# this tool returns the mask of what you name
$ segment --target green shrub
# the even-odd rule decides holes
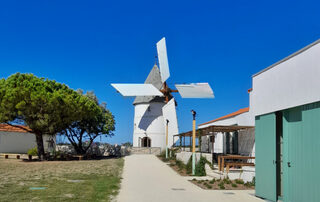
[[[212,189],[212,186],[210,185],[205,186],[209,189]]]
[[[193,178],[192,181],[196,181],[196,178]]]
[[[171,160],[176,160],[176,154],[177,150],[175,149],[169,149],[168,152],[168,154]]]
[[[251,181],[252,186],[255,186],[255,177],[253,177],[252,182]]]
[[[241,179],[237,179],[234,181],[238,184],[244,184],[244,181]]]
[[[232,187],[238,187],[238,185],[234,183],[232,183]]]
[[[226,178],[225,179],[224,177],[223,182],[227,184],[231,184],[231,179],[230,181],[228,177]]]
[[[244,182],[244,186],[249,187],[251,187],[251,183],[250,182],[246,182],[245,184]]]
[[[205,165],[207,161],[205,157],[201,156],[199,161],[197,163],[195,167],[195,175],[198,176],[206,176]]]
[[[166,150],[164,150],[160,153],[159,157],[164,158],[166,157]]]
[[[181,170],[185,168],[187,166],[180,160],[176,160],[176,164],[179,168]]]
[[[210,181],[209,182],[210,184],[214,184],[215,183],[215,179],[214,178]]]
[[[36,147],[29,149],[27,153],[28,155],[37,156],[37,147]]]
[[[187,174],[191,174],[192,172],[192,157],[191,155],[188,161],[186,166]]]
[[[220,189],[225,189],[224,183],[222,182],[221,181],[218,185]]]

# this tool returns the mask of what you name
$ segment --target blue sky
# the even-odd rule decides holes
[[[123,99],[109,84],[113,82],[143,83],[154,63],[156,52],[155,43],[165,35],[167,43],[169,64],[171,73],[168,83],[172,87],[174,83],[189,82],[209,82],[213,88],[216,98],[212,100],[182,99],[177,94],[179,127],[181,132],[190,130],[192,118],[189,110],[194,109],[198,112],[197,122],[201,123],[248,106],[248,96],[247,89],[251,88],[251,75],[272,64],[316,40],[320,38],[320,22],[319,1],[218,1],[212,0],[200,1],[64,1],[10,1],[0,2],[0,61],[1,77],[7,77],[16,72],[31,73],[64,83],[75,89],[92,90],[96,93],[100,101],[104,101],[115,116],[116,122],[115,136],[104,140],[111,143],[120,143],[132,140],[133,120],[133,99]]]

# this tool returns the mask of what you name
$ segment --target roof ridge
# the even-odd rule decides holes
[[[248,107],[244,108],[242,108],[236,111],[231,113],[215,119],[201,124],[199,124],[199,126],[215,122],[221,120],[235,116],[249,111],[250,108]]]
[[[0,123],[0,133],[1,131],[4,132],[15,132],[28,133],[28,131],[24,130],[21,128],[15,127],[11,125],[2,123]],[[27,126],[23,125],[16,125],[24,128],[27,128],[25,129],[29,130],[31,129]]]

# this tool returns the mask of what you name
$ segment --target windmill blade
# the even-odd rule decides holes
[[[121,93],[122,96],[134,97],[139,96],[163,96],[163,95],[156,87],[151,84],[111,84],[117,91]]]
[[[207,83],[192,83],[190,84],[176,84],[175,86],[178,90],[182,98],[214,98],[214,94],[209,84]]]
[[[163,37],[157,44],[157,50],[159,62],[161,77],[162,83],[164,83],[170,76],[169,67],[168,63],[167,52],[165,38]]]
[[[173,144],[173,135],[179,134],[177,117],[176,110],[175,101],[173,97],[162,109],[164,120],[164,124],[166,128],[167,119],[168,121],[169,119],[168,128],[168,145],[170,148]]]

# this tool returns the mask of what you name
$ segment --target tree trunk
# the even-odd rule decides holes
[[[42,134],[36,134],[35,137],[36,135],[37,150],[39,159],[42,160],[44,160],[44,156],[45,154],[44,149],[43,138]]]

